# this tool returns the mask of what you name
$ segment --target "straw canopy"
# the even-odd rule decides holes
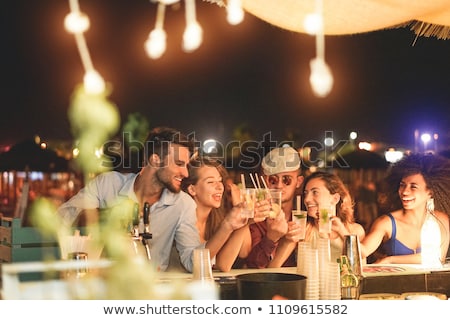
[[[421,0],[353,0],[323,0],[324,30],[325,35],[341,35],[361,33],[384,29],[402,27],[409,27],[419,36],[434,36],[441,39],[450,39],[450,1],[444,0],[425,1]],[[306,33],[303,23],[307,15],[315,11],[316,0],[242,0],[243,6],[246,11],[261,19],[281,28],[297,32]]]

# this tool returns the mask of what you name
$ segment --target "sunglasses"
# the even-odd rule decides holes
[[[291,184],[293,180],[293,177],[289,175],[282,175],[281,178],[282,183],[286,186],[292,185]],[[280,181],[280,177],[276,175],[272,175],[268,177],[268,181],[270,185],[278,185],[279,181]]]

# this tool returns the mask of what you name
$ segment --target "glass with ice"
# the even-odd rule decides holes
[[[253,218],[254,216],[254,212],[256,197],[256,189],[248,188],[244,188],[246,189],[240,189],[240,198],[242,210],[241,213],[243,217],[249,218]]]
[[[334,205],[330,205],[328,206],[319,206],[319,233],[323,233],[330,234],[331,232],[331,217],[335,216],[336,214],[336,210]]]
[[[298,225],[300,229],[300,233],[298,238],[299,242],[300,240],[304,240],[306,235],[307,213],[307,211],[299,210],[292,210],[292,221],[293,221]]]

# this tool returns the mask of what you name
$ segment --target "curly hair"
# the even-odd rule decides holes
[[[436,210],[450,214],[450,159],[446,158],[442,156],[430,153],[424,154],[411,154],[406,156],[392,166],[389,170],[388,174],[385,179],[385,187],[387,199],[390,206],[389,210],[396,210],[402,208],[402,206],[398,190],[401,180],[406,177],[416,174],[421,174],[425,180],[426,186],[431,192],[434,199]]]
[[[332,195],[337,193],[340,195],[340,199],[336,207],[336,214],[341,220],[344,224],[351,223],[355,222],[354,213],[354,203],[352,198],[347,188],[344,184],[340,177],[335,174],[329,172],[323,171],[316,171],[306,177],[302,185],[302,195],[304,192],[304,190],[308,182],[313,179],[319,179],[324,181],[326,187]]]

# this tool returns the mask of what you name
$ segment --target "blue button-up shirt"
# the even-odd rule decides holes
[[[151,258],[158,270],[165,271],[169,265],[171,248],[174,241],[180,257],[180,261],[187,271],[192,272],[192,258],[194,249],[202,246],[196,226],[196,205],[194,200],[184,192],[174,193],[164,189],[160,199],[150,207],[150,232],[153,238],[149,240]],[[130,173],[125,174],[114,171],[98,175],[95,179],[91,180],[86,186],[70,199],[58,208],[58,212],[67,224],[72,224],[83,209],[102,209],[111,208],[126,200],[131,200],[137,203],[138,199],[134,191],[134,183],[138,174]]]

